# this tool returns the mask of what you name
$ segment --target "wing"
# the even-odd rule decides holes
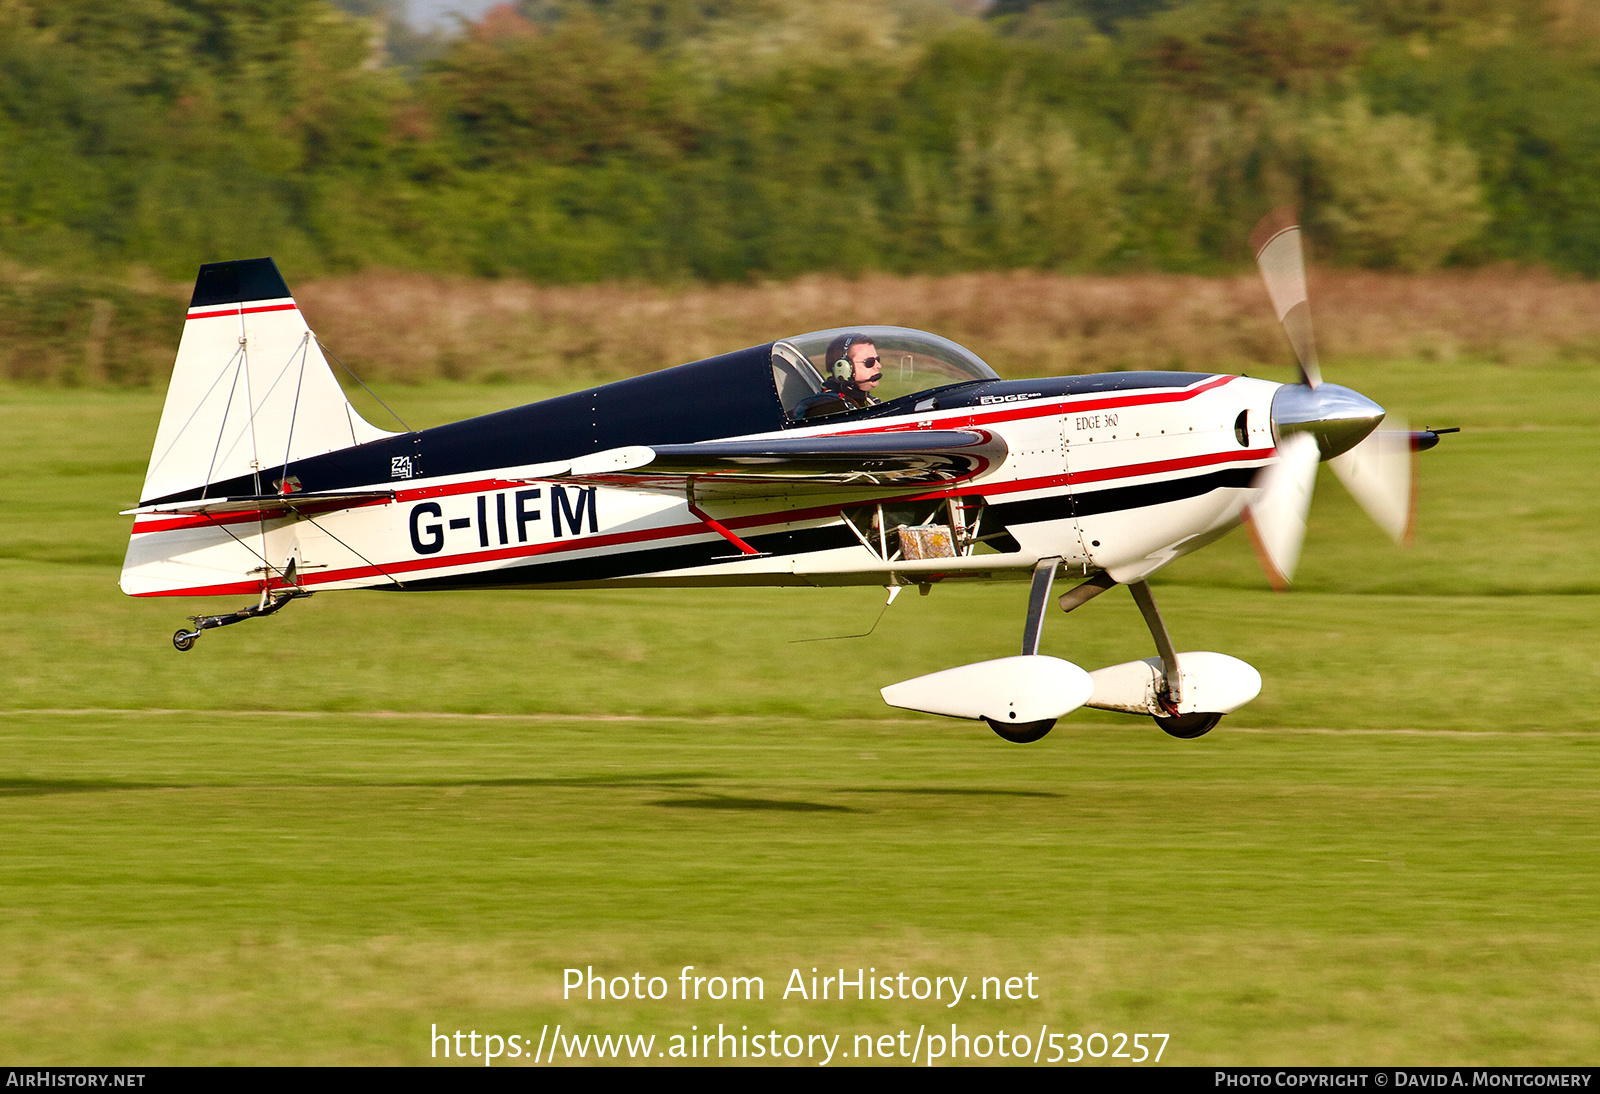
[[[1002,462],[1008,453],[1004,440],[986,430],[914,430],[836,435],[775,437],[628,448],[573,460],[571,480],[683,493],[692,479],[699,496],[756,496],[794,492],[796,488],[832,492],[857,488],[880,492],[887,488],[918,489],[957,482],[979,475]]]
[[[918,489],[956,482],[978,475],[1004,460],[1008,450],[1001,438],[983,430],[911,430],[905,431],[626,447],[589,454],[569,461],[519,468],[514,481],[542,481],[547,479],[651,489],[682,495],[692,481],[699,496],[757,497],[807,488],[831,492],[854,487],[881,493],[886,488]],[[124,511],[123,516],[251,516],[261,518],[308,515],[390,501],[397,495],[388,489],[225,497],[150,505]]]

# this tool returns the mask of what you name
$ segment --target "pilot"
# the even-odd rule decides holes
[[[881,402],[870,394],[880,381],[882,369],[875,345],[862,334],[846,334],[836,338],[828,345],[825,357],[825,379],[823,391],[800,402],[795,409],[795,417],[800,419],[825,416],[876,405]]]

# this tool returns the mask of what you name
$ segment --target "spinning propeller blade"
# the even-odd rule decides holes
[[[1275,589],[1283,592],[1292,578],[1304,538],[1320,454],[1315,437],[1308,433],[1293,433],[1279,442],[1277,459],[1260,473],[1256,486],[1256,496],[1246,511],[1246,525],[1265,573]]]
[[[1321,382],[1310,315],[1300,228],[1293,208],[1284,207],[1271,212],[1258,223],[1251,233],[1250,240],[1262,276],[1278,317],[1286,332],[1297,358],[1303,383],[1315,389]]]
[[[1384,428],[1375,430],[1356,446],[1329,461],[1331,468],[1344,486],[1376,524],[1397,544],[1409,544],[1414,530],[1415,500],[1415,459],[1411,435],[1404,421],[1392,415],[1386,418]]]
[[[1269,582],[1280,591],[1290,583],[1300,553],[1319,460],[1328,458],[1336,475],[1372,519],[1397,543],[1410,539],[1415,497],[1412,437],[1404,422],[1390,418],[1387,429],[1377,429],[1387,416],[1383,408],[1356,391],[1321,381],[1310,315],[1300,229],[1294,209],[1279,208],[1262,219],[1251,233],[1251,242],[1268,293],[1297,358],[1302,383],[1280,387],[1273,399],[1271,415],[1278,456],[1257,478],[1256,493],[1246,512],[1246,523]]]

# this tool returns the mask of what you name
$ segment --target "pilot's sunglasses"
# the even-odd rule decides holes
[[[857,363],[860,365],[869,367],[878,366],[880,363],[880,358],[876,356],[863,359]]]

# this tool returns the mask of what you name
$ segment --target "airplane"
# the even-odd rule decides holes
[[[120,587],[135,597],[253,595],[256,602],[231,613],[192,617],[172,643],[187,652],[205,631],[275,614],[293,601],[325,590],[884,585],[890,603],[904,587],[998,579],[1030,582],[1020,654],[941,670],[880,689],[892,707],[986,722],[1006,742],[1033,743],[1078,706],[1150,716],[1171,737],[1195,739],[1260,693],[1261,675],[1244,661],[1216,652],[1176,650],[1150,589],[1151,574],[1244,524],[1273,586],[1286,587],[1297,564],[1318,463],[1325,460],[1365,510],[1397,543],[1409,538],[1414,519],[1414,456],[1451,430],[1412,431],[1363,394],[1321,380],[1310,319],[1300,228],[1292,211],[1275,211],[1251,233],[1259,269],[1300,368],[1296,384],[1233,375],[1146,371],[1004,380],[971,351],[933,333],[868,324],[811,332],[432,429],[389,431],[364,421],[346,397],[319,343],[270,257],[201,266],[134,519]],[[1057,602],[1068,613],[1116,585],[1128,585],[1154,641],[1156,656],[1091,671],[1037,650],[1056,577],[1076,582]]]

